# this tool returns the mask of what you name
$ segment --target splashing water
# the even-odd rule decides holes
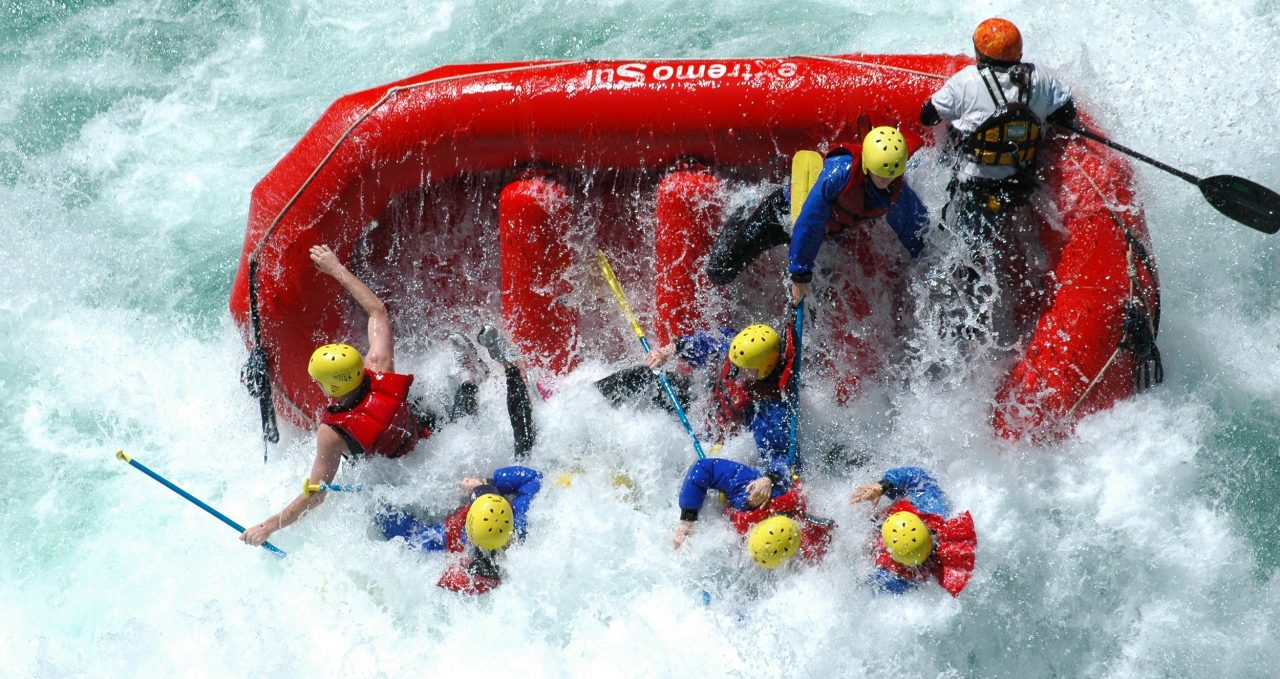
[[[827,561],[809,570],[769,576],[749,568],[728,525],[709,516],[679,554],[669,549],[679,477],[692,456],[682,430],[661,412],[611,410],[586,382],[620,366],[589,363],[535,409],[541,443],[534,458],[543,470],[585,469],[571,486],[548,488],[533,507],[530,540],[507,555],[508,582],[485,600],[460,599],[433,586],[445,562],[369,536],[369,517],[383,500],[443,513],[460,501],[455,480],[509,461],[510,447],[498,381],[484,385],[477,421],[445,430],[409,460],[344,470],[341,480],[381,484],[376,492],[332,498],[306,520],[274,537],[291,555],[282,562],[239,544],[230,530],[111,458],[119,447],[243,523],[258,521],[292,497],[312,458],[312,437],[289,427],[265,468],[259,456],[257,407],[236,381],[246,351],[225,310],[251,187],[337,95],[448,63],[513,59],[749,56],[800,53],[964,51],[973,26],[990,13],[1018,21],[1029,59],[1053,68],[1115,139],[1201,176],[1229,172],[1280,188],[1280,151],[1268,122],[1280,103],[1280,77],[1267,58],[1280,52],[1280,13],[1274,2],[1206,3],[1100,2],[1069,8],[1013,0],[973,7],[919,0],[872,12],[836,2],[606,3],[459,1],[418,3],[121,2],[0,3],[0,229],[0,329],[6,338],[0,381],[12,396],[1,416],[0,666],[11,676],[294,676],[302,668],[353,676],[460,673],[472,667],[540,675],[873,676],[892,668],[904,676],[1267,676],[1277,664],[1280,540],[1273,528],[1280,477],[1280,355],[1275,243],[1216,214],[1191,186],[1143,166],[1136,172],[1162,274],[1166,318],[1161,338],[1169,379],[1164,386],[1084,420],[1074,438],[1048,449],[995,441],[987,424],[989,386],[1003,345],[982,345],[962,357],[923,333],[904,349],[924,364],[972,368],[944,379],[870,389],[849,406],[806,395],[806,435],[843,444],[862,466],[841,464],[809,479],[814,511],[841,524]],[[922,463],[937,472],[956,507],[972,510],[981,537],[975,581],[956,601],[935,587],[898,598],[868,592],[870,513],[846,503],[851,487],[901,463]],[[437,328],[401,328],[402,364],[442,399],[451,357]],[[619,502],[610,479],[620,469],[635,480],[639,497]],[[913,299],[928,298],[924,264],[909,269]],[[927,179],[922,195],[936,212],[943,179]],[[738,440],[723,454],[750,460],[750,442]]]

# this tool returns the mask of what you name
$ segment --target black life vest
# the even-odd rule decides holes
[[[1019,64],[1009,67],[1008,72],[1017,91],[1014,100],[1006,99],[991,65],[983,64],[976,68],[996,107],[995,111],[961,142],[961,146],[966,156],[981,165],[1014,167],[1021,173],[1029,173],[1034,167],[1043,124],[1042,120],[1029,106],[1031,91],[1030,79],[1033,68],[1032,64]]]

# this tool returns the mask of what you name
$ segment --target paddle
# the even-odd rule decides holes
[[[788,399],[790,403],[789,413],[790,429],[788,447],[789,467],[794,471],[797,465],[797,439],[799,424],[798,416],[799,400],[799,379],[801,366],[803,334],[804,301],[802,298],[797,304],[789,305],[789,310],[792,314],[792,326],[795,345],[792,369],[788,382]]]
[[[626,316],[646,355],[650,352],[651,347],[635,314],[631,308],[619,281],[607,257],[602,250],[597,250],[597,263],[619,306]],[[664,372],[660,370],[652,370],[660,383],[691,440],[696,453],[699,459],[705,459],[706,457],[699,440],[690,423],[684,409],[681,405]]]
[[[142,464],[120,450],[116,454],[116,458],[127,463],[207,512],[240,533],[245,533],[245,528],[241,525],[192,495]],[[264,542],[261,546],[279,557],[284,557],[287,553],[268,542]]]
[[[313,494],[320,491],[345,492],[363,492],[363,484],[353,484],[311,483],[310,477],[303,478],[303,493],[304,497],[308,497]]]
[[[1083,136],[1170,173],[1197,186],[1211,206],[1230,218],[1246,226],[1267,234],[1274,234],[1280,231],[1280,194],[1252,181],[1232,175],[1217,175],[1202,179],[1156,160],[1110,140],[1096,133],[1071,123],[1058,123],[1063,127]]]

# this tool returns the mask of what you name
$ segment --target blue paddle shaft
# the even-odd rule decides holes
[[[789,437],[788,460],[789,466],[794,469],[796,465],[797,450],[798,414],[799,380],[801,365],[803,326],[804,300],[802,299],[796,305],[794,311],[794,329],[795,341],[793,367],[788,388],[791,403],[789,408],[790,432]]]
[[[679,401],[664,372],[655,369],[654,374],[658,379],[683,425],[690,437],[699,459],[706,459],[705,454],[684,410]],[[639,340],[647,356],[651,351],[650,345],[645,335],[639,335]]]
[[[144,465],[132,459],[127,459],[129,464],[176,493],[220,520],[240,533],[245,533],[245,528],[236,522],[153,471]],[[287,555],[284,551],[276,547],[269,542],[264,542],[261,546],[269,551],[282,557]]]

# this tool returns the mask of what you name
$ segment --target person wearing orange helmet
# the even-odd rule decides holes
[[[1035,169],[1041,141],[1047,131],[1046,124],[1073,121],[1076,112],[1069,87],[1043,69],[1023,61],[1022,35],[1016,25],[1000,17],[983,20],[973,34],[976,63],[957,72],[924,103],[919,120],[927,126],[949,121],[959,163],[950,189],[951,200],[943,216],[957,219],[961,232],[987,240],[1009,238],[1009,234],[1001,233],[1006,215],[1026,203],[1036,186]]]
[[[308,372],[331,401],[321,415],[316,438],[316,453],[308,479],[317,484],[329,484],[334,479],[344,458],[359,459],[369,457],[396,458],[410,453],[419,441],[428,437],[443,423],[441,419],[410,399],[409,390],[415,376],[394,372],[394,343],[390,317],[385,305],[365,283],[350,272],[327,245],[312,245],[308,254],[319,271],[334,278],[366,313],[368,351],[363,354],[348,343],[330,343],[315,349],[308,363]],[[477,338],[506,369],[509,417],[515,434],[517,458],[527,454],[535,439],[526,384],[518,367],[506,357],[502,340],[491,326],[484,326]],[[468,339],[454,333],[450,335],[462,369],[448,422],[476,411],[477,383],[487,375]],[[278,530],[296,522],[305,513],[324,502],[326,491],[311,492],[305,489],[281,511],[244,531],[240,540],[250,545],[259,546]]]

